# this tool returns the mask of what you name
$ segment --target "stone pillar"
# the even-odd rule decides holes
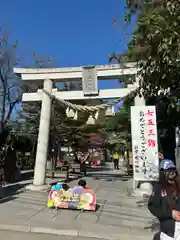
[[[144,97],[142,97],[136,96],[134,100],[134,105],[137,106],[145,106],[146,105]]]
[[[139,182],[137,186],[139,188],[135,189],[134,188],[135,192],[132,194],[137,196],[150,195],[152,192],[152,184],[149,182]],[[145,101],[144,97],[142,97],[136,96],[134,101],[134,105],[137,106],[145,106],[146,104],[145,105]],[[134,185],[135,186],[136,186],[135,182]]]
[[[29,186],[28,189],[31,190],[39,190],[43,189],[44,186],[45,188],[45,180],[47,160],[47,156],[49,139],[49,132],[51,113],[51,100],[47,94],[43,93],[42,92],[43,95],[41,109],[41,110],[38,139],[36,157],[35,166],[34,177],[33,186]],[[47,92],[51,93],[52,89],[52,81],[48,79],[44,80],[44,88]]]

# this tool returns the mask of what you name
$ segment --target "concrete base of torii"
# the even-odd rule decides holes
[[[41,185],[37,185],[32,184],[28,185],[24,188],[28,191],[41,192],[46,192],[50,190],[51,186],[52,185],[47,184]]]
[[[139,187],[133,190],[133,193],[132,191],[131,196],[140,197],[149,196],[152,194],[152,189],[153,187],[151,183],[149,182],[140,182],[138,183]]]

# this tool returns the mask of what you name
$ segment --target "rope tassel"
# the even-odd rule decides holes
[[[75,117],[75,113],[74,110],[68,107],[66,110],[66,114],[68,118],[74,118]]]
[[[94,125],[95,123],[95,118],[91,115],[90,115],[86,123],[86,124],[90,125]]]

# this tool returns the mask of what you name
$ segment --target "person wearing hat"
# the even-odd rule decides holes
[[[152,194],[149,199],[148,206],[149,211],[156,217],[159,219],[160,225],[160,240],[171,240],[173,239],[180,240],[180,178],[176,170],[174,163],[170,159],[165,159],[160,162],[160,177],[159,182],[155,184],[153,190]]]

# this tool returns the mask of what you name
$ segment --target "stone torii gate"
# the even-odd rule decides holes
[[[31,190],[39,190],[45,188],[45,181],[46,169],[49,135],[49,131],[51,112],[51,99],[49,95],[51,95],[60,100],[83,100],[106,99],[111,99],[115,98],[124,97],[131,92],[136,90],[138,86],[138,82],[137,69],[136,63],[128,63],[121,66],[119,64],[81,67],[53,68],[40,69],[18,68],[14,68],[14,73],[20,76],[23,81],[38,83],[39,81],[43,82],[43,90],[39,89],[37,92],[23,93],[22,101],[26,102],[31,101],[40,101],[42,102],[39,128],[38,141],[37,147],[33,185],[31,186]],[[98,80],[103,80],[110,79],[114,80],[119,78],[124,75],[133,76],[135,80],[132,84],[129,85],[125,88],[102,90],[98,90]],[[57,88],[53,88],[53,83],[63,82],[66,81],[82,81],[83,91],[57,91]],[[135,105],[145,105],[144,98],[135,97]]]

